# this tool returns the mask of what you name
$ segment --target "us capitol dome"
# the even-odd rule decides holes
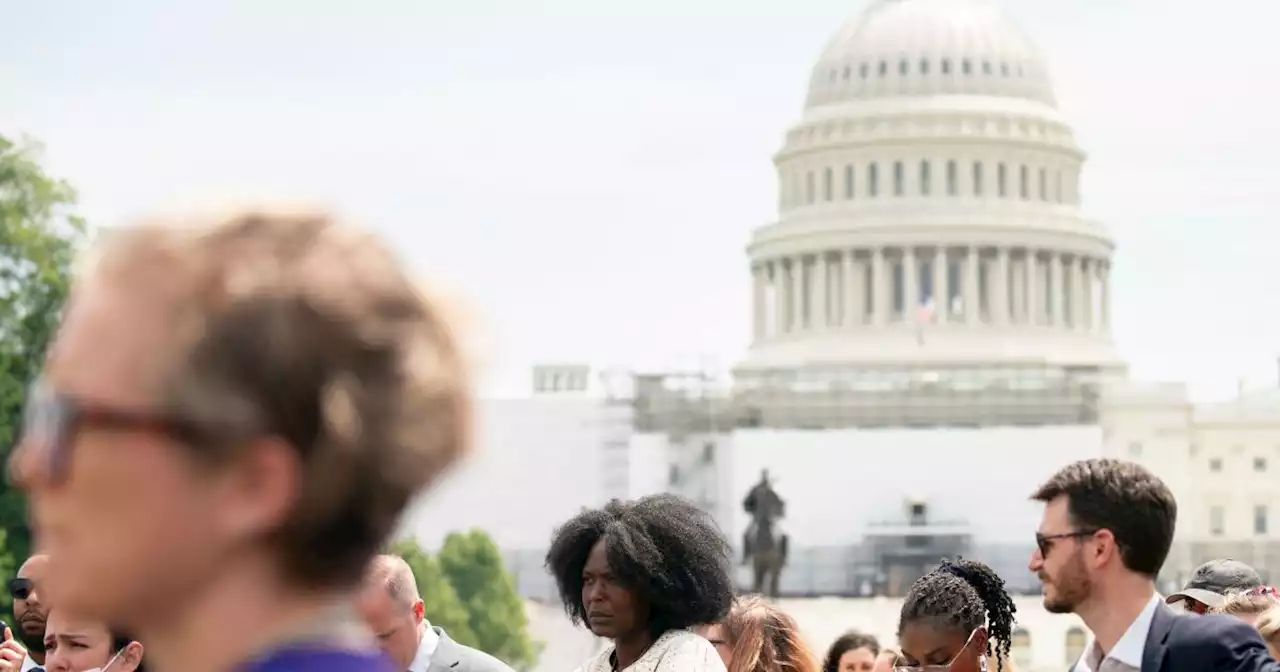
[[[739,400],[748,400],[756,423],[812,426],[1046,424],[1093,421],[1098,385],[1125,372],[1110,334],[1110,273],[1114,242],[1105,226],[1081,216],[1079,183],[1086,156],[1057,106],[1047,63],[1027,34],[994,3],[977,0],[878,0],[834,35],[813,66],[803,112],[775,156],[779,199],[777,220],[753,231],[747,251],[752,275],[752,346],[735,370]]]

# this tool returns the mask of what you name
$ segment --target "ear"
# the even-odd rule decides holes
[[[1101,568],[1112,562],[1117,562],[1121,561],[1118,547],[1114,535],[1110,530],[1102,529],[1095,533],[1091,539],[1084,540],[1088,546],[1085,553],[1087,563],[1094,568]]]
[[[989,636],[986,626],[982,626],[973,634],[973,650],[979,655],[984,655],[988,654]]]
[[[241,452],[227,468],[222,487],[223,513],[224,524],[231,536],[239,538],[258,537],[272,532],[284,524],[299,499],[303,465],[296,450],[281,439],[265,436],[241,448]]]
[[[412,610],[415,624],[419,625],[425,620],[425,605],[423,600],[419,599],[415,601]]]
[[[121,669],[125,672],[133,672],[138,668],[142,661],[144,652],[144,647],[138,642],[134,641],[127,645],[121,653],[120,658]]]

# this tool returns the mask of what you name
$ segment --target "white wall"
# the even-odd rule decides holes
[[[933,520],[964,519],[972,526],[976,543],[1032,543],[1041,508],[1027,499],[1036,485],[1070,461],[1100,456],[1104,444],[1100,427],[1075,427],[891,430],[737,430],[716,456],[729,518],[721,523],[732,538],[745,530],[749,518],[740,510],[741,499],[767,468],[780,495],[788,502],[784,527],[795,546],[836,546],[859,542],[867,523],[903,520],[905,502],[911,497],[926,501]]]
[[[438,548],[447,532],[479,527],[491,534],[504,552],[546,549],[554,529],[585,506],[600,506],[611,493],[605,473],[608,460],[605,446],[609,432],[616,432],[619,425],[615,416],[626,409],[607,406],[599,400],[574,396],[553,396],[514,400],[483,400],[479,403],[475,453],[438,487],[412,506],[402,523],[403,533],[413,535],[428,549]],[[626,488],[630,475],[622,472],[621,487]]]

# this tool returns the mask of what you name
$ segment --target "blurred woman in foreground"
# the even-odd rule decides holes
[[[144,651],[142,645],[128,637],[110,632],[104,625],[90,621],[72,618],[55,608],[50,611],[47,619],[44,643],[46,648],[45,669],[49,672],[144,672],[142,661]]]
[[[803,640],[796,622],[791,616],[757,596],[749,596],[737,599],[726,616],[721,622],[699,628],[700,633],[714,645],[729,672],[818,672],[820,668],[812,652]]]

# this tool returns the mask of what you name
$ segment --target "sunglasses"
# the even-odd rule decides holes
[[[179,420],[154,412],[123,409],[80,400],[57,391],[44,381],[38,381],[30,388],[26,401],[16,456],[31,450],[38,458],[47,478],[54,484],[62,483],[67,475],[73,445],[79,432],[85,429],[156,432],[187,440],[194,440],[196,433],[194,423]],[[22,481],[21,475],[13,472],[15,460],[10,458],[10,480],[20,485]]]
[[[1204,615],[1208,613],[1209,609],[1208,605],[1187,597],[1184,597],[1174,604],[1178,605],[1184,612],[1200,615]]]
[[[1058,540],[1073,539],[1079,539],[1091,536],[1097,533],[1099,530],[1082,530],[1078,531],[1049,535],[1044,535],[1037,533],[1035,537],[1036,544],[1042,558],[1047,557],[1053,548],[1053,542]]]
[[[1280,592],[1275,587],[1269,586],[1259,586],[1249,590],[1244,594],[1247,596],[1266,596],[1280,599]]]
[[[34,588],[34,583],[31,579],[25,578],[13,578],[8,581],[8,590],[11,597],[16,600],[24,600],[28,599]]]

